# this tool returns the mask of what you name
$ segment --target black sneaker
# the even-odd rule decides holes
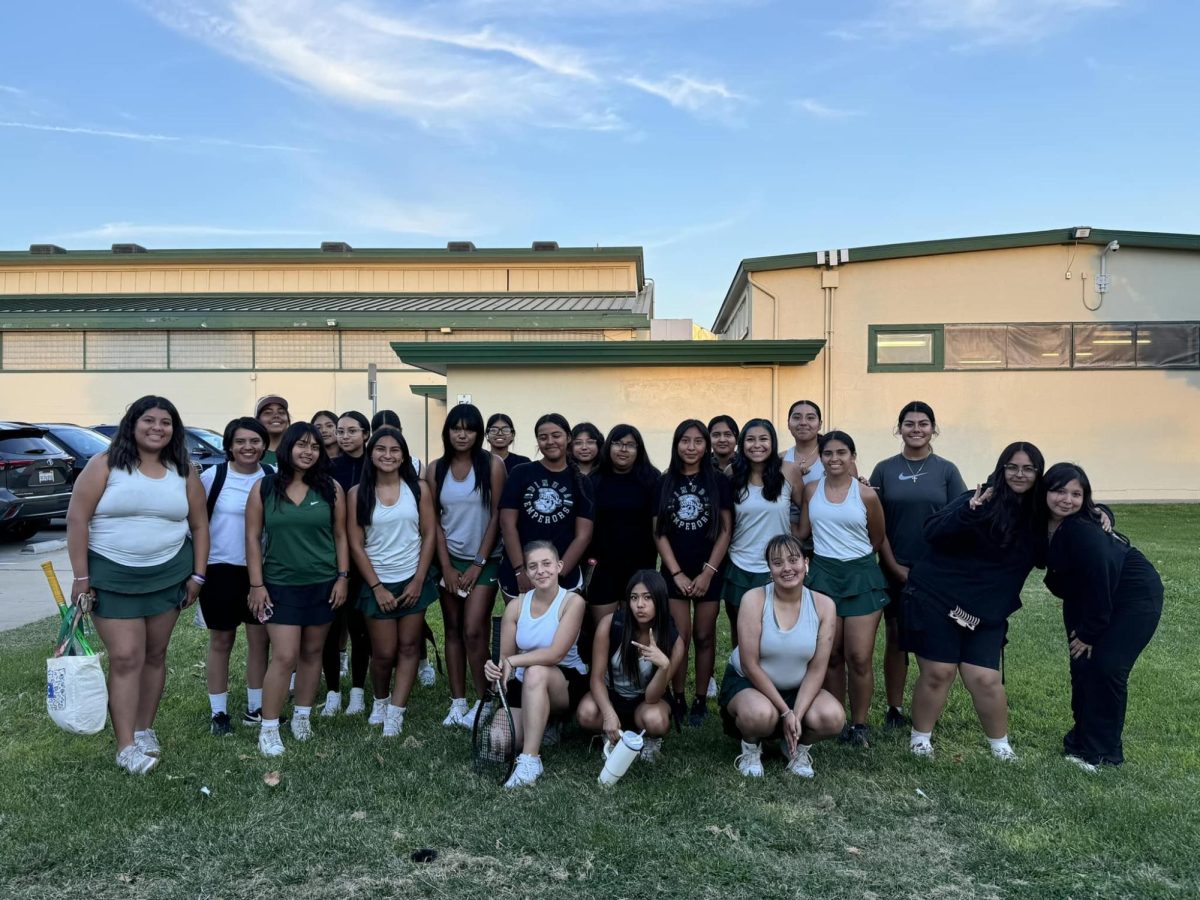
[[[847,722],[838,736],[838,742],[844,744],[849,743],[851,739],[851,725]]]
[[[685,699],[683,694],[677,694],[671,693],[668,697],[668,701],[671,711],[672,718],[674,722],[677,732],[681,732],[683,722],[687,714],[687,708]]]
[[[850,726],[847,742],[852,746],[870,748],[870,735],[869,726],[865,724],[858,724]]]
[[[262,711],[261,707],[254,710],[249,710],[242,716],[242,725],[249,727],[257,727],[261,726],[262,718]],[[281,726],[288,722],[288,717],[285,715],[281,715],[279,721]]]
[[[233,733],[233,725],[227,712],[220,712],[213,715],[211,719],[210,731],[213,736],[225,736]]]
[[[690,709],[688,717],[688,724],[692,727],[701,727],[703,724],[708,714],[707,701],[705,697],[699,696],[695,699]]]
[[[888,706],[885,720],[885,730],[891,730],[901,728],[906,728],[911,724],[909,718],[902,712],[900,708]]]

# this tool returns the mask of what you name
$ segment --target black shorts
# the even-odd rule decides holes
[[[215,562],[207,567],[205,582],[201,589],[199,600],[206,627],[214,631],[235,631],[239,625],[258,623],[250,611],[247,600],[250,588],[247,567]]]
[[[902,624],[901,641],[903,649],[929,661],[957,665],[962,663],[996,670],[1000,669],[1002,650],[1007,642],[1008,621],[991,624],[981,622],[973,631],[959,624],[940,605],[906,588],[904,599],[906,609]]]
[[[267,624],[299,626],[304,627],[329,625],[334,619],[334,611],[329,601],[335,580],[307,585],[280,585],[267,582],[265,584],[273,609],[272,617],[268,619]]]
[[[886,622],[898,622],[898,627],[902,627],[904,612],[903,586],[889,579],[886,591],[890,601],[883,609],[883,617]]]
[[[589,676],[571,667],[557,666],[558,670],[563,674],[566,680],[568,691],[568,715],[573,715],[583,697],[589,692],[590,688]],[[521,709],[522,701],[522,682],[513,677],[506,683],[506,696],[509,707],[513,709]]]
[[[646,702],[645,693],[633,698],[620,695],[611,688],[607,688],[607,693],[609,701],[617,714],[622,730],[638,731],[634,718],[637,708]]]

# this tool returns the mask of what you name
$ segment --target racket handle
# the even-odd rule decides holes
[[[492,632],[491,653],[493,662],[499,664],[501,643],[502,617],[493,616],[491,621],[492,627]]]

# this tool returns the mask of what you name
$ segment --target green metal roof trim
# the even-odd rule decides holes
[[[478,342],[430,343],[392,342],[392,349],[403,362],[423,370],[445,375],[449,366],[502,367],[555,366],[561,367],[635,366],[723,366],[747,364],[772,364],[801,365],[813,361],[824,346],[824,340],[753,340],[743,341]]]
[[[481,248],[471,251],[453,251],[442,248],[355,248],[347,252],[333,252],[312,248],[243,248],[149,249],[136,253],[114,253],[110,250],[69,250],[64,253],[36,254],[26,251],[0,251],[0,266],[42,264],[49,266],[104,263],[135,266],[168,263],[192,263],[206,261],[232,263],[324,262],[334,264],[353,262],[422,262],[445,263],[482,261],[527,263],[542,261],[593,262],[636,261],[639,290],[644,284],[644,256],[642,247],[562,247],[556,250],[536,251],[529,248]]]
[[[0,327],[27,330],[56,329],[93,330],[157,328],[194,329],[308,328],[327,329],[331,319],[338,328],[354,329],[399,328],[528,329],[649,328],[649,306],[642,295],[625,292],[594,292],[585,294],[339,294],[43,295],[0,296]]]
[[[410,385],[410,390],[412,394],[430,399],[445,401],[447,397],[447,387],[444,385]]]
[[[957,253],[1045,246],[1078,244],[1103,246],[1115,239],[1127,248],[1200,251],[1200,234],[1144,232],[1093,228],[1088,238],[1076,240],[1071,237],[1074,227],[1063,229],[898,243],[849,248],[849,265],[854,263]],[[743,290],[748,275],[755,272],[817,267],[816,252],[745,258],[741,261],[714,321],[712,330],[719,333],[733,298]]]

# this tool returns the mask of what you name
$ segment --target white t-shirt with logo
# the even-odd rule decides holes
[[[210,522],[210,541],[209,564],[220,563],[241,566],[246,566],[245,541],[245,511],[250,490],[265,475],[260,467],[251,475],[240,474],[230,466],[224,483],[217,499]],[[207,498],[211,490],[217,469],[214,465],[202,473],[201,480]]]

